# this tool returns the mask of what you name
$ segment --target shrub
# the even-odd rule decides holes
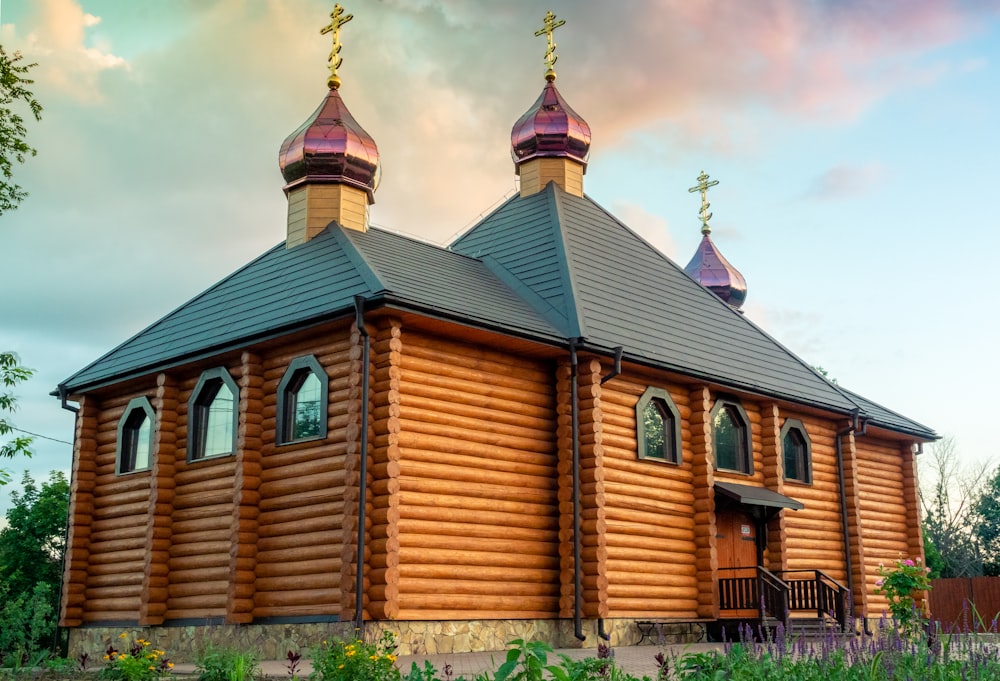
[[[106,665],[99,673],[100,678],[109,681],[152,681],[170,673],[174,665],[166,658],[163,650],[153,648],[150,641],[140,638],[132,638],[124,632],[118,636],[118,644],[122,650],[110,645],[103,657]]]
[[[928,577],[930,570],[921,563],[921,558],[914,559],[898,559],[893,567],[887,568],[880,563],[878,570],[880,579],[876,582],[875,593],[885,595],[889,602],[890,613],[897,624],[905,634],[913,634],[919,631],[921,615],[916,609],[914,595],[930,589],[930,581]]]
[[[6,585],[0,582],[0,663],[7,665],[17,665],[38,657],[40,653],[46,652],[55,629],[55,618],[50,603],[50,586],[44,583],[36,584],[32,592],[10,595]]]
[[[309,678],[313,681],[400,681],[401,675],[395,666],[396,656],[394,652],[396,648],[394,635],[389,632],[384,632],[378,643],[367,643],[357,638],[351,641],[335,640],[331,642],[324,641],[322,645],[313,652],[313,671]]]
[[[231,648],[220,648],[213,646],[209,646],[197,654],[196,667],[199,674],[199,681],[248,681],[256,676],[259,671],[259,662],[257,654],[252,652],[244,652]]]

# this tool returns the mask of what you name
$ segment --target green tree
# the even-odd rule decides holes
[[[38,487],[28,473],[24,474],[22,491],[11,493],[12,505],[6,514],[8,525],[0,533],[0,626],[4,633],[0,638],[0,659],[16,652],[29,653],[45,647],[50,643],[56,630],[58,606],[70,494],[69,484],[62,472],[51,472],[48,480]]]
[[[934,577],[974,577],[983,575],[983,559],[982,544],[974,531],[976,524],[973,509],[975,501],[981,496],[986,477],[987,466],[962,466],[953,437],[945,437],[931,446],[920,462],[921,489],[921,501],[923,508],[923,534],[928,564]]]
[[[27,193],[13,181],[14,162],[23,164],[28,156],[35,156],[37,151],[26,142],[27,131],[24,119],[13,106],[17,105],[26,106],[36,121],[41,119],[42,108],[28,88],[34,81],[26,77],[29,72],[36,64],[22,64],[23,57],[19,51],[9,55],[0,45],[0,176],[0,215],[14,209],[27,197]]]
[[[32,441],[30,437],[15,436],[5,443],[4,439],[15,431],[14,427],[9,421],[7,417],[17,409],[17,398],[10,390],[19,383],[31,377],[33,371],[20,365],[18,355],[8,352],[0,352],[0,459],[6,458],[10,459],[20,455],[31,456],[30,445]],[[10,474],[8,470],[0,467],[0,486],[7,484],[10,480]]]
[[[979,540],[983,550],[983,560],[984,574],[992,576],[1000,576],[1000,467],[999,465],[983,487],[981,493],[974,503],[972,509],[974,521],[975,534]]]

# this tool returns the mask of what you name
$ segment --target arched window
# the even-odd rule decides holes
[[[237,414],[237,397],[239,393],[238,387],[226,369],[216,368],[203,372],[189,400],[188,407],[188,461],[232,454],[236,452]]]
[[[285,444],[293,442],[325,438],[327,433],[328,377],[325,371],[313,355],[294,358],[278,385],[278,405],[277,444]]]
[[[639,458],[659,460],[674,463],[681,463],[680,415],[668,392],[660,388],[650,387],[644,393],[638,402],[636,408],[638,451]]]
[[[784,473],[785,479],[811,484],[811,447],[809,437],[805,427],[798,419],[787,419],[781,431],[781,437],[783,453]]]
[[[151,460],[155,414],[147,397],[138,397],[129,402],[119,422],[118,429],[118,438],[117,474],[122,474],[149,469]]]
[[[717,469],[749,474],[753,472],[749,432],[749,422],[745,412],[739,403],[731,400],[718,400],[712,412],[713,439],[715,458],[715,465]]]

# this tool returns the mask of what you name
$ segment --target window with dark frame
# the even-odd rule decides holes
[[[326,416],[327,412],[329,381],[327,374],[314,356],[310,355],[296,358],[291,362],[278,386],[278,426],[276,436],[278,445],[325,438],[327,430]]]
[[[154,413],[147,397],[133,399],[127,407],[119,423],[118,436],[117,474],[124,474],[146,470],[150,467],[153,444]]]
[[[188,460],[198,460],[232,454],[236,451],[237,396],[238,388],[226,369],[213,369],[203,373],[189,403],[189,413],[190,423]]]
[[[750,445],[748,421],[742,408],[736,401],[720,400],[715,406],[712,417],[713,431],[713,442],[715,454],[715,468],[721,470],[727,470],[750,475],[753,471]]]
[[[680,414],[666,390],[650,386],[644,393],[637,404],[636,410],[638,449],[639,458],[657,460],[677,464],[681,463]]]
[[[788,419],[782,429],[782,443],[784,470],[784,479],[811,484],[811,455],[809,438],[804,426],[798,420]]]

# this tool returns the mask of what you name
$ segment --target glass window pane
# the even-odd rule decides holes
[[[785,478],[790,479],[797,480],[801,479],[801,473],[799,464],[800,460],[800,453],[799,444],[794,436],[795,430],[789,430],[786,434],[783,440],[784,465],[785,469]]]
[[[201,408],[204,416],[201,425],[203,430],[201,434],[203,445],[201,455],[205,457],[229,453],[233,452],[233,420],[235,397],[230,387],[220,380],[216,389],[216,394],[209,404]]]
[[[793,427],[787,431],[783,440],[783,447],[785,471],[785,478],[805,482],[809,482],[808,462],[806,440],[798,429]]]
[[[149,467],[150,460],[151,423],[144,411],[140,410],[141,415],[141,422],[137,428],[133,430],[132,436],[134,440],[132,460],[133,464],[132,470],[143,470]]]
[[[646,406],[643,412],[645,448],[644,457],[665,458],[664,446],[667,432],[662,409],[655,400],[651,400]]]
[[[716,467],[722,469],[744,471],[743,452],[743,435],[741,426],[732,413],[732,407],[726,406],[717,411],[714,424]]]
[[[291,414],[292,418],[290,438],[293,440],[318,436],[320,432],[321,406],[321,383],[318,377],[311,371],[307,371],[298,389],[290,396]]]

